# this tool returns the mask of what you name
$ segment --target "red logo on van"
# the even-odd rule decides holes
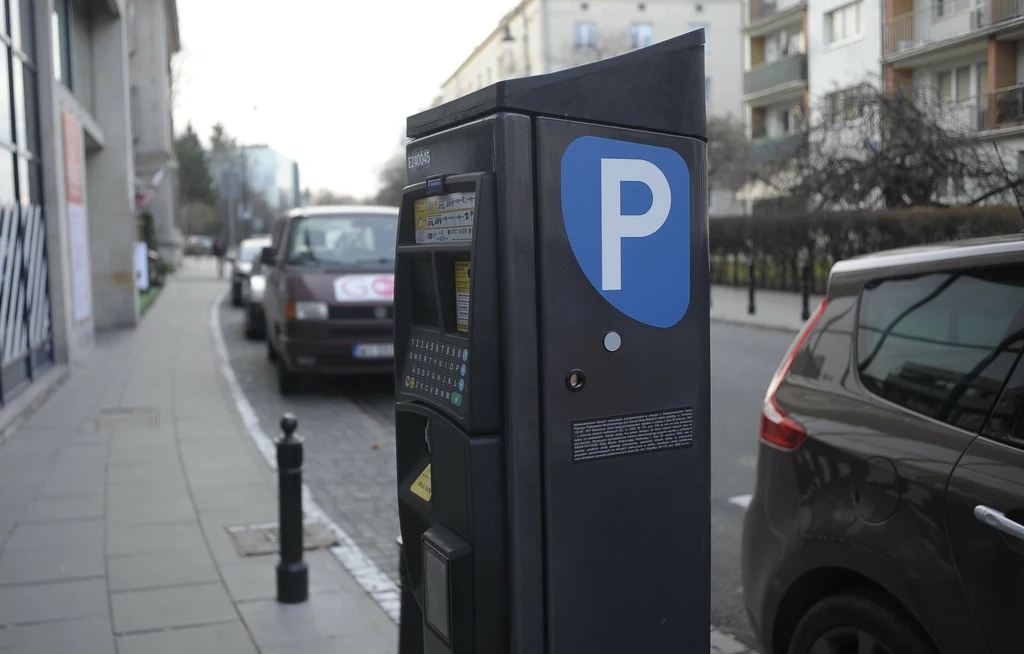
[[[369,275],[349,275],[337,278],[334,282],[335,298],[337,302],[360,302],[393,301],[394,287],[394,274],[371,274]]]

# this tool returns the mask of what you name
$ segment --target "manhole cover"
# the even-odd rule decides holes
[[[107,430],[121,428],[156,429],[159,425],[159,414],[157,409],[152,407],[128,407],[126,408],[104,408],[99,411],[94,421],[95,426],[97,430]]]
[[[238,525],[226,527],[234,542],[237,549],[241,555],[246,556],[272,554],[280,552],[280,531],[277,523],[267,523],[251,525]],[[303,524],[303,549],[310,550],[331,547],[337,545],[338,541],[324,523],[310,519]]]

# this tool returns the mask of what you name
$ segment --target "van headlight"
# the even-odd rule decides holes
[[[326,303],[322,302],[297,302],[292,305],[294,309],[290,318],[301,321],[306,320],[326,320],[328,317],[328,308]]]

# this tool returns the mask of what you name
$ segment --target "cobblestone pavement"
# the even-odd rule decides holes
[[[322,509],[349,534],[378,567],[398,582],[398,549],[395,541],[399,533],[397,509],[391,378],[359,378],[351,380],[310,380],[301,393],[285,399],[278,393],[273,364],[266,359],[266,342],[245,340],[243,333],[243,314],[226,303],[221,306],[221,324],[232,368],[267,434],[276,437],[280,418],[284,412],[293,412],[299,420],[299,433],[306,439],[304,478]]]

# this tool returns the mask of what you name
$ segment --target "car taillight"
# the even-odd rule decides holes
[[[792,419],[780,408],[776,400],[776,393],[783,379],[788,372],[793,360],[803,345],[808,335],[824,312],[828,300],[823,300],[815,312],[805,324],[788,350],[770,383],[763,404],[760,429],[760,439],[765,443],[784,450],[795,450],[806,440],[807,433],[803,426]]]

